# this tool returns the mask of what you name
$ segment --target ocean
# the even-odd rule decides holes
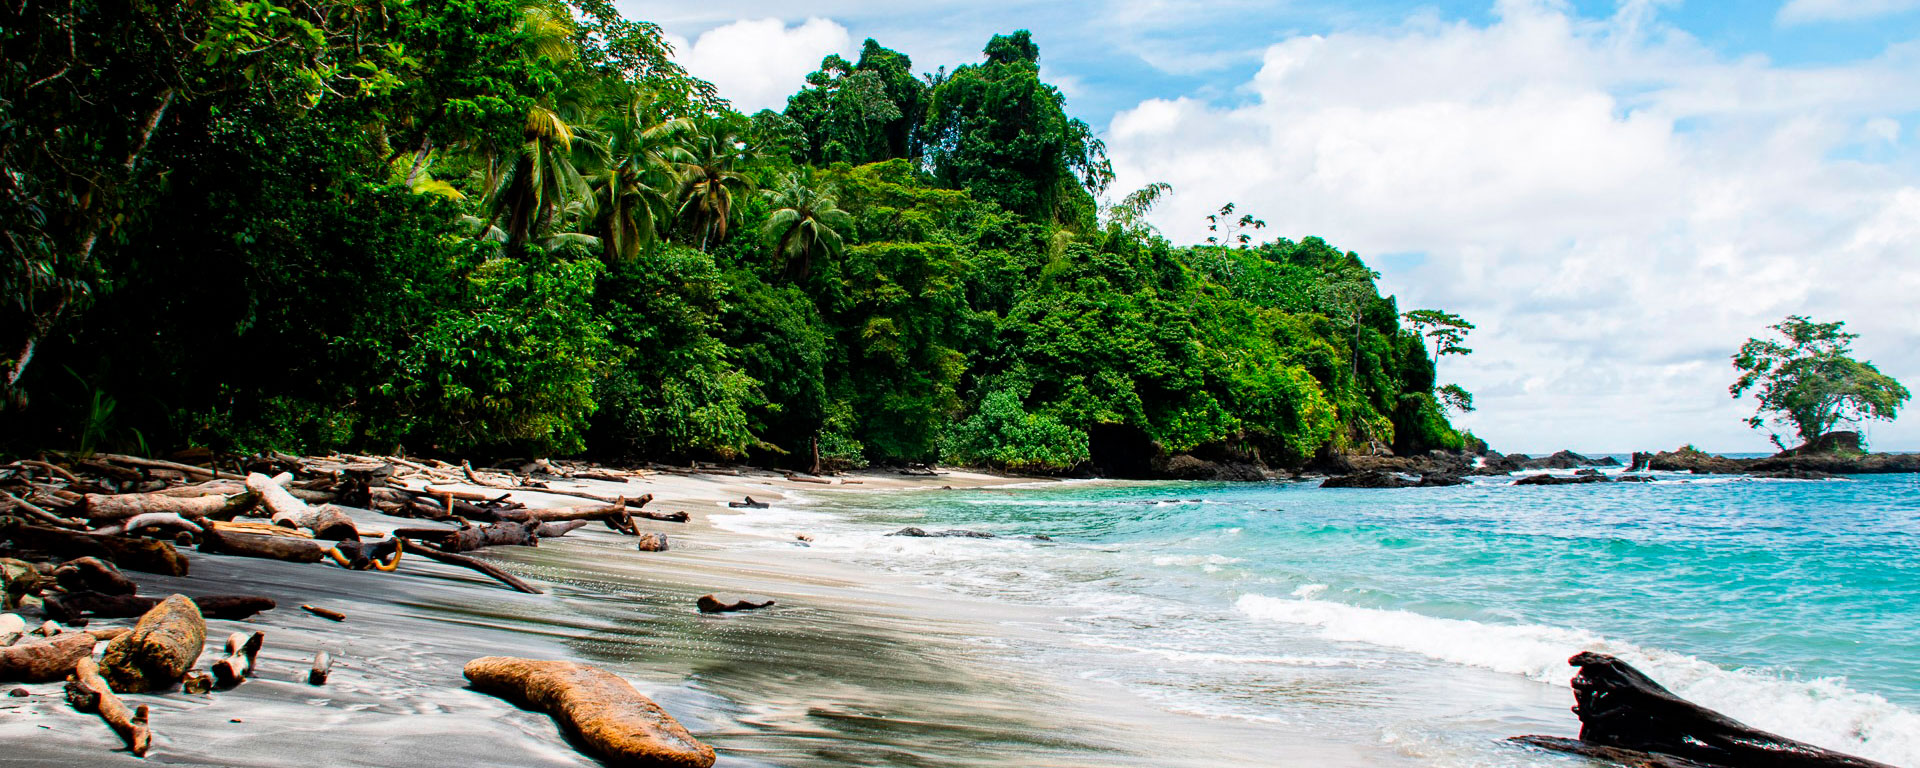
[[[1759,728],[1901,766],[1920,766],[1920,476],[1893,475],[1821,482],[1658,474],[1658,483],[1514,487],[1508,478],[1478,478],[1463,487],[1409,489],[1320,489],[1317,482],[1226,483],[1070,481],[988,489],[819,493],[714,522],[725,528],[766,536],[766,547],[794,548],[796,532],[812,537],[809,555],[881,571],[960,598],[1044,607],[1049,618],[1003,639],[983,638],[997,662],[1071,675],[1082,690],[1122,693],[1145,700],[1174,720],[1228,721],[1288,737],[1330,738],[1388,762],[1452,767],[1569,765],[1504,742],[1506,735],[1577,733],[1565,659],[1583,649],[1619,655],[1681,695]],[[906,526],[991,532],[992,539],[887,536]]]

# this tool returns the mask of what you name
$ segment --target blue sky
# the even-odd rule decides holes
[[[1863,357],[1920,389],[1920,3],[1920,0],[1803,0],[1751,2],[1488,0],[1480,2],[1205,2],[1174,0],[775,3],[752,0],[702,4],[621,2],[627,14],[659,22],[675,39],[682,61],[746,110],[779,106],[826,53],[852,54],[867,36],[912,56],[918,69],[972,62],[991,34],[1029,28],[1042,49],[1043,75],[1067,92],[1070,109],[1104,136],[1120,175],[1116,193],[1165,180],[1176,189],[1152,220],[1176,242],[1202,238],[1200,216],[1228,199],[1269,221],[1276,235],[1316,235],[1370,257],[1404,307],[1445,307],[1477,321],[1472,357],[1447,359],[1440,374],[1477,392],[1480,411],[1459,419],[1504,450],[1671,448],[1687,441],[1718,450],[1767,450],[1767,438],[1740,423],[1752,407],[1728,399],[1729,353],[1790,312],[1848,321]],[[1920,450],[1920,415],[1868,428],[1878,448]]]

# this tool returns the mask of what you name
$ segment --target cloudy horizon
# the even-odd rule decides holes
[[[1317,237],[1362,254],[1403,308],[1445,308],[1475,321],[1471,356],[1444,359],[1439,375],[1474,391],[1479,411],[1455,419],[1503,451],[1671,449],[1685,442],[1720,451],[1770,451],[1766,434],[1745,427],[1753,404],[1728,398],[1733,350],[1790,313],[1848,322],[1858,355],[1913,388],[1920,386],[1920,271],[1913,267],[1920,222],[1920,0],[1804,0],[1742,4],[1734,11],[1677,2],[1416,4],[1210,3],[1170,1],[927,3],[908,9],[853,2],[811,3],[800,16],[758,0],[697,8],[625,2],[623,12],[663,24],[689,71],[710,80],[744,112],[780,107],[825,54],[855,55],[866,37],[912,56],[917,71],[972,62],[991,34],[1029,28],[1041,48],[1043,74],[1106,142],[1119,175],[1112,196],[1161,180],[1175,188],[1151,220],[1176,243],[1204,239],[1204,215],[1228,201],[1269,222],[1269,236]],[[1863,425],[1877,450],[1920,450],[1920,417]]]

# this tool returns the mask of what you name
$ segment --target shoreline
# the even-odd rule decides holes
[[[153,708],[153,762],[186,765],[393,765],[418,763],[423,755],[464,765],[591,766],[600,762],[575,750],[549,718],[467,688],[460,667],[474,657],[500,654],[582,661],[619,673],[721,753],[719,765],[847,766],[912,761],[941,765],[1210,765],[1228,761],[1257,762],[1263,750],[1230,747],[1273,740],[1272,729],[1192,717],[1167,723],[1168,714],[1114,686],[1087,686],[1063,673],[1013,664],[996,646],[1029,641],[1061,612],[973,599],[926,589],[901,576],[812,556],[794,539],[790,557],[759,536],[725,530],[712,516],[756,513],[724,505],[743,496],[776,503],[798,492],[851,493],[1051,485],[1058,480],[958,471],[935,477],[905,477],[874,471],[846,475],[858,485],[797,484],[777,475],[656,475],[637,482],[567,481],[566,488],[601,493],[653,493],[652,511],[691,512],[688,524],[641,521],[642,531],[667,533],[672,548],[662,553],[635,552],[632,539],[594,525],[532,547],[490,547],[479,556],[545,589],[546,595],[517,594],[478,574],[412,556],[393,574],[187,552],[193,575],[177,578],[130,573],[145,595],[263,593],[280,607],[241,621],[209,619],[206,664],[229,631],[265,631],[257,678],[209,696],[173,692],[125,697]],[[30,696],[0,699],[0,766],[137,764],[103,723],[66,705],[60,683],[20,685]],[[697,614],[692,598],[710,592],[775,599],[774,609],[719,616]],[[1378,764],[1337,745],[1290,744],[1328,766]],[[324,687],[305,685],[306,663],[322,648],[335,656],[334,675]],[[388,533],[406,519],[354,512],[359,528]],[[301,611],[302,603],[339,610],[349,617],[339,624]],[[552,497],[540,506],[578,506],[583,500]],[[96,620],[95,628],[132,622]]]

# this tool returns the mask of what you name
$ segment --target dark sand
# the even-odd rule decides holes
[[[237,766],[594,766],[545,717],[466,688],[461,667],[485,654],[571,659],[600,665],[626,678],[719,751],[721,766],[1068,766],[1377,765],[1382,755],[1242,723],[1166,714],[1112,686],[1011,662],[1001,650],[1051,619],[1047,611],[965,600],[916,588],[891,577],[775,549],[739,546],[744,536],[708,526],[707,515],[735,513],[717,502],[744,494],[775,501],[781,489],[830,490],[766,477],[660,477],[643,484],[589,484],[596,492],[657,495],[651,509],[692,511],[695,521],[684,525],[642,521],[643,529],[668,532],[674,549],[650,554],[597,524],[534,548],[496,547],[480,555],[539,585],[547,595],[517,594],[474,572],[410,556],[395,573],[351,572],[335,567],[191,554],[193,576],[178,579],[134,574],[143,594],[266,594],[281,607],[245,621],[209,620],[207,666],[230,631],[266,631],[257,676],[233,690],[198,696],[177,692],[126,697],[152,707],[152,764]],[[66,707],[59,684],[23,685],[33,696],[0,699],[0,766],[138,765],[99,718]],[[694,597],[713,592],[774,598],[778,606],[758,612],[704,617],[693,609]],[[971,474],[912,480],[874,475],[858,489],[986,485],[1007,480]],[[336,657],[331,680],[319,688],[304,683],[310,659],[323,648]],[[302,602],[338,610],[350,618],[337,623],[300,611]],[[413,523],[377,515],[361,519],[364,528],[385,529]]]

